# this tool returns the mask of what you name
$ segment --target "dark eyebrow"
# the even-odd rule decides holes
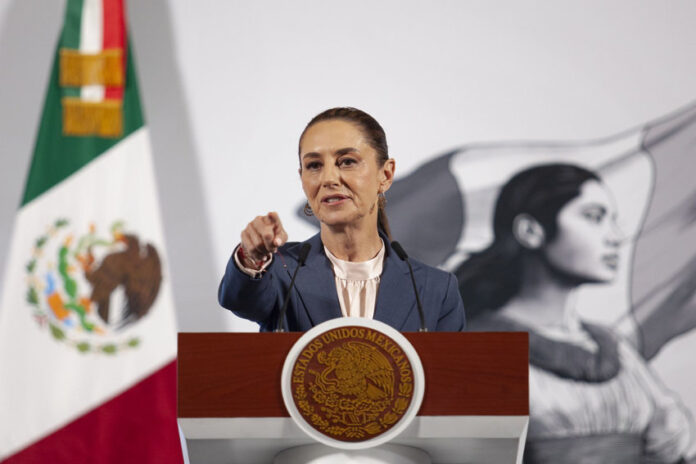
[[[336,156],[341,156],[350,153],[356,153],[360,151],[356,148],[351,147],[347,147],[337,150],[335,153]]]
[[[359,149],[352,147],[345,147],[347,148],[342,148],[338,150],[334,153],[334,156],[341,156],[350,153],[359,153]],[[302,154],[302,159],[311,158],[320,158],[321,156],[319,153],[315,152],[310,152],[303,155]]]

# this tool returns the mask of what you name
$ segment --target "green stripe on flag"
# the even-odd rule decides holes
[[[66,7],[63,30],[59,42],[59,49],[64,48],[78,50],[80,47],[81,32],[82,10],[84,4],[84,0],[68,0]],[[67,87],[62,89],[62,97],[79,97],[81,92],[80,87]]]
[[[128,42],[127,49],[127,58],[126,81],[123,104],[123,135],[119,138],[103,138],[95,136],[80,137],[63,135],[62,124],[61,89],[59,85],[59,56],[55,57],[32,161],[26,184],[22,202],[23,206],[80,169],[94,159],[144,125],[137,84],[133,53]]]
[[[60,41],[59,47],[74,49],[79,49],[80,43],[80,36],[83,4],[83,0],[69,0],[66,8],[64,25]]]

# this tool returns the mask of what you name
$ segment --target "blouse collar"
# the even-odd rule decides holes
[[[335,256],[324,246],[324,250],[326,255],[332,264],[335,276],[341,279],[355,281],[374,279],[380,276],[382,272],[385,250],[384,242],[381,241],[382,245],[379,251],[375,257],[367,261],[359,262],[352,262],[339,259]]]

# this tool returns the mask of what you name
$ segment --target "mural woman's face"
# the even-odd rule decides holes
[[[588,180],[581,187],[580,194],[561,209],[557,218],[557,235],[544,248],[543,252],[547,261],[552,267],[565,274],[587,282],[611,282],[615,277],[619,263],[618,247],[620,243],[619,231],[616,225],[616,206],[606,187],[596,180]]]

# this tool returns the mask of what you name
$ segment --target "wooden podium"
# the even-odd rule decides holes
[[[520,463],[528,422],[528,335],[524,333],[465,333],[403,333],[419,354],[425,373],[425,395],[416,419],[392,442],[422,449],[428,453],[434,463]],[[269,464],[280,451],[313,442],[290,418],[284,405],[280,386],[281,372],[286,355],[302,333],[179,333],[178,341],[178,421],[186,440],[191,464],[220,463]]]

